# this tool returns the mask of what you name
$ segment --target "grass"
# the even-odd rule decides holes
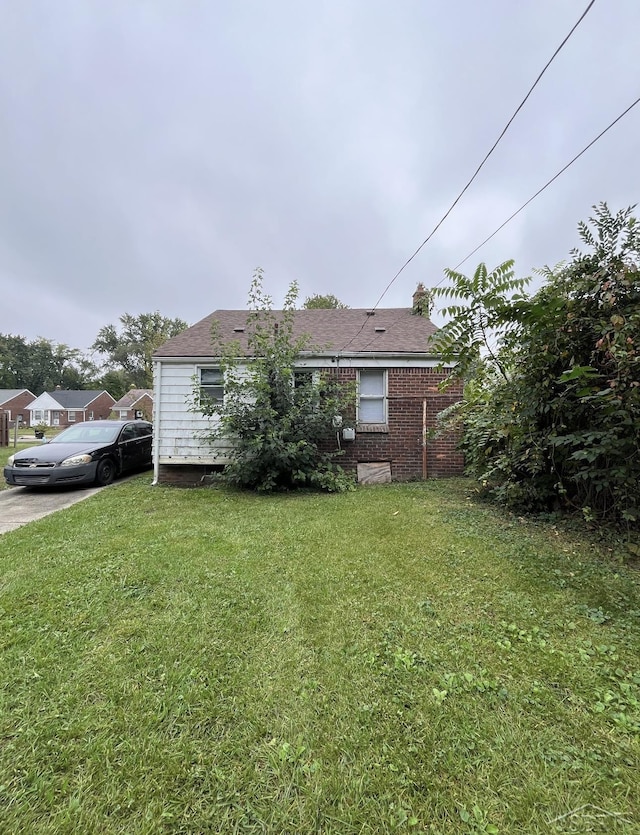
[[[308,495],[259,497],[216,490],[182,491],[150,486],[147,475],[105,490],[83,503],[0,537],[0,831],[39,833],[460,833],[640,833],[640,663],[640,599],[637,574],[578,534],[522,521],[472,501],[466,481],[376,487],[341,496]]]

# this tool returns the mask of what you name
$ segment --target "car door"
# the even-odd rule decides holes
[[[124,472],[134,469],[140,465],[140,461],[139,438],[136,432],[135,425],[132,423],[124,425],[119,437],[118,443],[121,471]]]
[[[147,467],[151,466],[152,460],[152,424],[140,421],[135,423],[135,429],[138,440],[139,467]]]

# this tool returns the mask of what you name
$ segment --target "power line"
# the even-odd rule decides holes
[[[551,178],[515,212],[508,218],[490,235],[481,243],[477,246],[454,267],[454,272],[500,231],[567,170],[572,165],[636,106],[640,103],[640,97],[639,97],[630,105],[577,154]],[[404,317],[404,313],[387,327],[387,332],[395,326]],[[366,350],[375,340],[374,336],[367,345],[361,350]],[[445,280],[446,276],[438,282],[432,287],[437,287]]]
[[[532,202],[562,174],[569,168],[615,125],[640,103],[640,96],[634,102],[593,139],[549,180],[511,215],[493,232],[454,267],[454,271],[463,265],[473,255],[494,237],[524,209]],[[396,326],[404,316],[404,312],[387,327],[387,333]],[[374,343],[377,337],[373,337],[361,350],[366,351],[369,346]],[[443,276],[431,289],[439,287],[447,276]]]
[[[520,103],[496,140],[470,179],[455,199],[451,205],[427,237],[399,269],[385,288],[372,309],[376,309],[390,288],[405,269],[431,239],[452,211],[473,182],[506,133],[512,123],[553,61],[566,44],[574,32],[593,6],[596,0],[591,0],[577,21],[549,59],[523,99]],[[357,337],[364,327],[364,322],[360,329],[352,339],[343,346],[342,351]]]
[[[489,236],[458,263],[454,269],[455,271],[499,232],[562,174],[588,150],[618,122],[640,102],[640,96],[622,113],[602,131],[570,161],[549,180],[516,211],[508,218]],[[443,279],[435,285],[437,288]]]

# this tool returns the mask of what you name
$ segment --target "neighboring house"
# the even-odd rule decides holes
[[[7,411],[9,414],[9,421],[15,421],[17,415],[21,415],[21,423],[27,424],[29,416],[27,410],[27,406],[36,399],[35,395],[30,391],[26,389],[0,389],[0,411]]]
[[[149,389],[130,389],[124,396],[114,403],[111,410],[111,414],[117,419],[126,420],[136,419],[137,417],[151,420],[153,412],[153,391]]]
[[[108,418],[112,409],[115,399],[106,391],[92,390],[69,390],[57,389],[50,392],[45,392],[29,404],[28,411],[30,415],[30,425],[35,426],[40,424],[53,427],[65,427],[82,421],[104,419]]]
[[[437,386],[448,374],[447,370],[437,369],[439,358],[428,351],[428,341],[436,329],[430,320],[419,314],[419,295],[417,290],[413,308],[377,309],[338,309],[296,310],[293,336],[309,335],[309,347],[301,354],[298,366],[309,371],[330,369],[357,384],[357,420],[353,426],[343,425],[337,434],[344,454],[340,459],[341,467],[358,471],[361,481],[376,475],[383,480],[408,480],[462,474],[463,461],[452,435],[429,440],[423,457],[424,430],[433,430],[437,414],[462,398],[461,383],[454,384],[443,394]],[[219,340],[236,342],[248,357],[246,310],[218,310],[167,342],[154,353],[154,483],[200,484],[206,474],[219,469],[225,459],[215,456],[200,435],[209,424],[206,417],[189,409],[194,399],[194,386],[206,387],[210,396],[224,397],[224,382],[210,335],[215,321]]]

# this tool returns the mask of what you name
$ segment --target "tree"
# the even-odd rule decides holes
[[[95,365],[78,349],[71,348],[65,344],[59,344],[44,338],[28,341],[22,336],[0,334],[0,388],[26,388],[37,394],[54,389],[57,385],[64,389],[80,389],[89,388],[97,372]]]
[[[301,350],[307,346],[307,339],[294,339],[293,332],[297,286],[294,282],[287,293],[282,311],[272,311],[271,298],[262,291],[262,270],[254,274],[250,292],[250,310],[247,320],[248,345],[251,357],[240,356],[230,345],[220,345],[221,364],[224,380],[224,402],[208,399],[196,387],[192,410],[210,417],[210,428],[205,434],[213,449],[222,441],[229,461],[222,477],[232,485],[266,492],[307,487],[336,491],[347,489],[353,483],[333,461],[339,452],[330,450],[331,439],[335,439],[334,417],[353,407],[353,394],[339,383],[335,374],[320,375],[316,380],[311,373],[296,372],[295,365]],[[217,335],[214,327],[212,334],[215,343]]]
[[[528,282],[528,278],[515,278],[513,259],[504,262],[489,272],[484,263],[479,264],[472,278],[449,269],[444,270],[450,284],[432,289],[433,298],[449,298],[457,303],[444,307],[441,312],[450,319],[432,338],[432,347],[442,358],[442,362],[455,362],[449,384],[456,378],[466,377],[483,355],[489,355],[501,376],[506,377],[506,369],[493,347],[513,328],[512,311],[514,302],[524,300],[525,296],[521,292]]]
[[[121,369],[114,369],[106,371],[95,379],[94,387],[109,392],[118,401],[125,393],[130,390],[131,386],[128,375]]]
[[[464,420],[463,448],[469,470],[503,501],[535,508],[580,509],[587,520],[611,520],[640,524],[640,437],[637,428],[640,424],[640,236],[631,208],[612,214],[605,203],[600,203],[589,223],[580,223],[577,230],[588,251],[572,250],[570,264],[543,270],[545,285],[531,298],[502,299],[497,307],[497,322],[505,325],[495,350],[481,359],[473,385],[468,386],[459,414]],[[449,329],[449,349],[460,348],[463,363],[474,342],[474,331],[468,322],[468,310],[486,304],[485,287],[478,286],[478,296],[468,295],[466,309],[455,314]]]
[[[322,295],[320,294],[316,294],[306,298],[303,304],[303,309],[348,309],[349,306],[341,302],[335,295],[331,294]]]
[[[127,388],[132,385],[137,388],[153,388],[152,357],[154,351],[170,338],[178,334],[188,327],[186,322],[178,318],[173,319],[167,318],[157,311],[136,316],[125,313],[119,319],[121,327],[119,331],[114,325],[108,325],[101,328],[96,339],[91,348],[106,357],[105,363],[107,368],[124,372],[126,376]]]

